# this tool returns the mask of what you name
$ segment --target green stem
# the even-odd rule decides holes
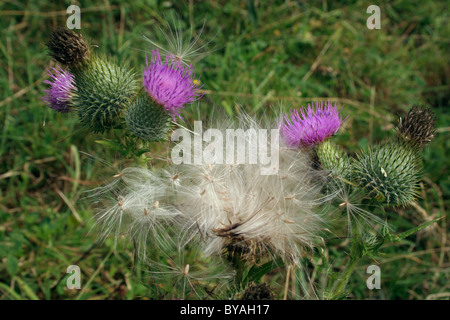
[[[337,298],[345,293],[345,289],[348,282],[355,269],[359,262],[360,258],[351,258],[345,269],[342,274],[342,276],[336,281],[338,281],[334,288],[334,289],[330,297],[331,300],[337,299]]]
[[[245,264],[243,262],[239,257],[234,256],[231,261],[232,265],[236,272],[235,277],[235,284],[237,288],[244,286],[243,281]]]
[[[330,296],[331,300],[338,299],[345,294],[345,290],[348,282],[356,267],[363,256],[363,253],[361,239],[361,232],[355,224],[352,227],[352,243],[351,250],[349,256],[350,260],[346,266],[339,279],[337,279]]]
[[[238,252],[234,251],[228,251],[225,256],[225,257],[231,265],[234,270],[235,270],[234,283],[234,288],[231,290],[235,290],[240,291],[244,286],[245,288],[244,279],[244,271],[247,267],[245,262],[242,258],[242,257]]]

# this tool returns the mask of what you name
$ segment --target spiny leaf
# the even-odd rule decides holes
[[[418,226],[404,232],[395,235],[389,234],[388,233],[387,238],[388,242],[399,242],[403,240],[409,236],[413,234],[426,228],[436,222],[442,219],[444,217],[440,217],[424,223]]]
[[[275,269],[279,268],[284,265],[283,259],[279,258],[277,260],[273,260],[259,266],[253,266],[249,271],[245,279],[245,282],[259,282],[262,277],[269,272]]]

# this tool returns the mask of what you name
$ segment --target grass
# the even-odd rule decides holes
[[[176,12],[186,28],[193,23],[198,31],[205,21],[200,45],[206,44],[211,51],[195,63],[206,94],[198,106],[183,113],[187,123],[211,113],[233,115],[245,111],[258,115],[271,114],[317,100],[331,99],[345,105],[344,112],[349,118],[335,140],[351,153],[392,135],[397,118],[413,104],[429,105],[437,115],[437,136],[424,153],[425,166],[420,199],[408,208],[390,209],[387,213],[390,222],[402,231],[437,217],[445,217],[434,225],[400,243],[387,246],[377,262],[382,268],[382,290],[367,290],[365,268],[374,262],[367,259],[350,279],[349,297],[355,299],[450,299],[448,219],[447,214],[450,196],[449,164],[450,140],[449,83],[450,67],[448,63],[450,26],[446,1],[425,2],[400,0],[380,3],[382,30],[366,29],[367,3],[363,1],[321,1],[313,4],[291,1],[273,1],[272,5],[251,1],[195,1],[183,2],[135,1],[127,3],[106,0],[101,3],[83,0],[81,20],[82,33],[98,50],[128,61],[142,74],[147,47],[141,34],[154,38],[161,37],[157,27]],[[76,117],[57,114],[46,108],[41,100],[47,68],[53,66],[45,47],[49,29],[67,22],[66,8],[47,1],[21,3],[7,0],[0,5],[0,299],[128,299],[177,298],[170,293],[171,279],[160,279],[159,283],[145,282],[140,268],[133,274],[133,247],[123,240],[115,252],[111,241],[95,246],[96,232],[90,232],[92,208],[84,193],[127,165],[124,159],[94,142],[101,136],[84,134],[79,128]],[[348,241],[340,239],[328,242],[326,254],[337,268],[344,265]],[[82,271],[83,290],[66,289],[67,266],[78,264]]]

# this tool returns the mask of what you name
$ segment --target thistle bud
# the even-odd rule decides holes
[[[71,67],[79,64],[87,58],[89,53],[89,49],[81,34],[75,32],[62,27],[58,27],[51,32],[49,41],[47,42],[47,46],[50,50],[49,55],[53,58],[59,63],[63,65]]]
[[[94,132],[104,132],[116,127],[122,113],[129,104],[136,91],[136,84],[135,75],[130,69],[125,66],[118,66],[114,61],[110,61],[105,57],[92,56],[82,65],[73,69],[77,90],[74,100],[74,104],[79,114],[80,121],[85,127]]]
[[[434,114],[430,108],[426,108],[418,106],[413,106],[408,113],[404,118],[400,118],[398,127],[398,131],[403,139],[407,141],[411,141],[419,147],[421,147],[432,140],[435,134],[435,126],[436,118]]]
[[[128,130],[136,137],[148,142],[164,140],[171,126],[171,118],[170,113],[152,99],[149,96],[146,92],[142,92],[128,108],[125,115],[125,120]]]
[[[359,155],[354,168],[355,177],[360,186],[364,188],[376,199],[389,205],[405,205],[414,200],[418,192],[418,182],[420,177],[421,167],[422,163],[417,149],[403,141],[399,140],[380,145]]]
[[[350,164],[350,160],[348,156],[343,149],[327,140],[317,146],[316,151],[319,159],[323,168],[324,169],[330,171],[334,175],[347,179],[350,177],[351,173]]]

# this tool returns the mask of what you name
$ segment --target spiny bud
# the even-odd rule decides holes
[[[66,66],[73,66],[77,65],[83,61],[88,57],[89,49],[83,38],[81,34],[75,32],[62,27],[58,27],[51,32],[49,40],[46,44],[50,51],[49,54],[58,62]]]
[[[152,99],[149,96],[145,91],[144,93],[139,94],[133,103],[128,108],[125,115],[125,120],[128,130],[136,137],[148,142],[164,140],[171,126],[171,118],[170,113],[165,110],[162,106],[158,104]]]
[[[77,90],[74,100],[74,105],[77,109],[81,123],[90,130],[94,132],[103,132],[111,129],[118,125],[118,121],[123,111],[129,104],[136,91],[136,85],[135,74],[126,66],[118,66],[114,61],[110,61],[105,57],[92,56],[80,66],[73,69]]]
[[[411,141],[420,147],[432,140],[435,134],[435,126],[436,118],[434,114],[430,108],[426,108],[418,106],[413,106],[409,111],[407,115],[399,120],[398,130],[402,137],[407,141]]]
[[[371,229],[372,230],[365,230],[363,231],[361,239],[363,247],[366,252],[376,252],[379,247],[383,244],[384,240],[383,236],[381,233],[377,233],[375,230]]]
[[[347,179],[350,177],[351,173],[350,159],[343,149],[327,140],[320,144],[316,146],[316,151],[319,159],[323,168],[330,171],[333,175]]]
[[[359,155],[354,168],[355,177],[360,186],[364,188],[376,199],[389,205],[405,205],[414,200],[418,192],[418,182],[420,177],[421,167],[421,160],[417,149],[403,141],[398,140],[389,142],[385,144],[379,145]]]

